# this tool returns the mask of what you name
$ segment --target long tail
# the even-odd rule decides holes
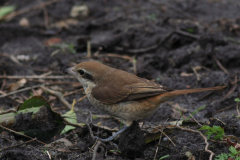
[[[218,86],[216,87],[203,88],[191,89],[179,90],[175,90],[170,92],[159,95],[159,99],[160,97],[159,101],[163,102],[164,101],[169,100],[169,99],[179,95],[191,93],[201,92],[215,90],[219,90],[224,88],[227,86]]]

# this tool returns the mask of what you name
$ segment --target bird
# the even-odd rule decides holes
[[[190,89],[176,90],[169,88],[163,86],[154,82],[137,76],[128,72],[110,67],[101,63],[96,62],[92,61],[86,61],[78,64],[73,67],[68,68],[63,71],[64,74],[74,76],[82,85],[85,91],[87,97],[91,104],[95,107],[110,115],[121,118],[125,121],[125,127],[124,127],[116,133],[110,137],[106,139],[102,139],[96,136],[95,138],[105,142],[110,141],[118,135],[127,129],[131,125],[133,121],[137,121],[142,120],[154,114],[157,110],[160,104],[176,96],[191,93],[201,92],[206,91],[217,90],[225,88],[227,86],[221,86],[205,88]]]

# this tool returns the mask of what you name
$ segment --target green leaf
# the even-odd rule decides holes
[[[74,46],[73,44],[66,44],[67,47],[70,52],[74,54],[76,53],[76,49],[75,51]]]
[[[67,112],[63,115],[63,117],[67,117],[68,118],[64,118],[69,122],[74,123],[77,123],[77,116],[75,112],[74,111],[74,107],[76,102],[75,98],[73,101],[71,110]],[[76,127],[70,125],[66,125],[65,127],[60,134],[60,135],[65,133],[76,128]]]
[[[50,108],[50,103],[42,96],[34,96],[29,99],[25,101],[24,102],[20,107],[19,110],[23,110],[28,108],[37,107],[45,106],[49,108]]]
[[[10,13],[14,11],[15,10],[15,6],[2,6],[4,7],[0,7],[0,18],[1,18]]]
[[[66,119],[66,120],[72,123],[77,123],[77,117],[76,113],[72,110],[71,110],[67,112],[62,116],[64,117],[68,117],[64,119]],[[61,134],[63,134],[67,132],[76,128],[76,127],[70,125],[66,125],[64,129],[62,130]]]
[[[194,33],[194,29],[192,28],[187,28],[187,30],[186,31],[190,33]]]
[[[235,102],[240,102],[240,99],[238,98],[234,99]]]
[[[197,130],[211,130],[211,127],[206,125],[203,125],[202,127]]]
[[[227,160],[229,156],[225,153],[221,153],[221,155],[216,156],[215,160],[223,160]],[[218,158],[219,159],[217,159],[217,158]]]
[[[229,150],[234,156],[235,157],[236,156],[238,152],[237,153],[236,147],[235,149],[232,145],[229,149]]]
[[[239,156],[234,159],[236,160],[240,160],[240,157]]]
[[[205,135],[207,135],[207,139],[211,139],[210,138],[212,134],[212,132],[206,132]]]
[[[212,134],[216,134],[214,137],[215,141],[217,139],[223,139],[223,137],[225,134],[224,129],[219,126],[214,126],[212,127],[204,125],[199,129],[197,130],[206,130],[208,131],[204,134],[207,135],[208,140],[210,138]]]
[[[162,157],[158,160],[161,160],[165,158],[169,157],[169,155],[166,155]]]
[[[121,153],[121,151],[117,150],[109,150],[112,152],[116,152]]]

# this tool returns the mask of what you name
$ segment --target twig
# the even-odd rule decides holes
[[[235,74],[235,79],[232,83],[231,79],[230,82],[232,85],[236,84],[239,80],[238,81],[237,76],[239,75]]]
[[[197,72],[195,68],[196,67],[191,67],[195,74],[197,78],[197,81],[200,81],[201,80],[200,76]]]
[[[71,109],[72,107],[70,103],[65,100],[65,98],[64,98],[62,93],[49,89],[44,86],[41,86],[41,88],[45,91],[46,91],[55,96],[68,108]]]
[[[164,133],[166,135],[163,131],[164,128],[162,127],[160,131],[161,131],[160,137],[159,138],[159,142],[157,146],[156,152],[155,153],[154,160],[156,159],[157,153],[159,149],[160,144],[162,135]],[[168,120],[169,119],[167,119],[164,123],[163,127],[165,124]],[[169,138],[168,136],[169,140],[171,140],[170,138]],[[174,143],[173,144],[176,146]],[[171,142],[172,142],[173,141],[171,141]]]
[[[193,117],[191,113],[189,113],[190,115],[198,125],[202,127],[202,125]]]
[[[212,118],[220,122],[225,126],[226,126],[226,123],[225,123],[221,120],[217,118]]]
[[[66,93],[62,95],[64,97],[78,92],[83,90],[83,88],[70,92]],[[49,102],[53,101],[57,99],[55,96],[54,98],[50,99]],[[60,94],[61,94],[61,93],[60,92]]]
[[[70,78],[74,78],[70,76],[62,76],[58,75],[54,76],[46,76],[46,77],[39,75],[41,76],[36,75],[34,76],[0,76],[0,79],[24,79],[22,78],[29,79],[61,79]]]
[[[209,160],[213,160],[212,159],[214,155],[214,153],[210,150],[208,150],[209,143],[207,141],[207,137],[202,134],[202,132],[194,130],[188,128],[184,128],[177,126],[173,127],[165,127],[169,129],[178,128],[178,129],[190,132],[197,133],[204,139],[206,146],[205,147],[205,151],[209,153],[210,153],[210,155]]]
[[[222,98],[224,99],[231,95],[236,89],[238,85],[239,84],[234,84],[227,94]]]
[[[86,124],[88,128],[92,139],[95,140],[96,139],[93,134],[92,130],[88,122],[89,117],[90,119],[90,124],[92,124],[92,114],[90,110],[89,112],[88,112],[90,116],[87,118],[86,123]]]
[[[58,81],[51,81],[37,80],[33,80],[29,79],[28,81],[39,82],[39,83],[52,84],[67,84],[78,85],[79,84],[81,86],[79,82],[72,82]]]
[[[18,11],[13,12],[1,18],[0,19],[1,20],[7,19],[8,20],[14,18],[14,17],[30,11],[39,9],[40,8],[44,7],[60,0],[53,0],[51,1],[43,2],[43,3],[36,5],[32,7],[23,9]]]
[[[46,145],[46,144],[40,141],[35,138],[35,139],[29,136],[23,134],[10,129],[5,127],[1,125],[0,126],[0,127],[12,132],[16,134],[21,135],[25,137],[29,138],[33,140],[35,140],[40,143],[44,145]]]
[[[216,57],[217,56],[213,56],[213,58],[216,62],[217,64],[223,71],[225,73],[228,75],[229,75],[229,73],[225,67],[224,69],[224,67]]]
[[[49,71],[49,72],[44,73],[38,76],[42,77],[45,77],[53,73],[51,72],[53,71]]]
[[[195,39],[200,39],[200,36],[199,35],[191,34],[191,33],[180,30],[176,30],[175,33],[177,33],[181,35]]]
[[[112,57],[125,59],[129,60],[133,59],[129,56],[125,55],[112,54],[108,53],[110,54],[102,54],[94,55],[94,57],[104,57],[104,56],[108,57]]]
[[[174,142],[172,141],[170,137],[166,136],[168,135],[166,134],[162,131],[160,129],[160,132],[164,134],[171,142],[174,146],[176,146]]]
[[[239,141],[238,137],[237,137],[233,135],[225,135],[225,137],[229,137],[235,139],[239,145]]]
[[[197,100],[198,101],[200,101],[208,96],[213,93],[214,93],[214,91],[210,91],[204,95]]]
[[[93,134],[92,130],[89,124],[87,122],[86,124],[89,130],[91,138],[94,140],[96,139]]]
[[[12,146],[1,149],[0,152],[7,149],[19,146],[25,144],[29,143],[36,140],[36,138],[33,139],[25,142],[23,142],[23,143]]]
[[[233,85],[237,83],[240,82],[240,79],[237,80],[233,82],[230,83]]]
[[[86,95],[82,97],[77,100],[76,103],[81,101],[87,97]]]
[[[229,109],[235,106],[236,105],[232,105],[230,106],[229,106],[225,108],[219,110],[213,113],[212,115],[215,115],[217,113],[224,111],[224,110]]]
[[[48,150],[47,153],[49,157],[50,160],[52,159],[50,154]]]
[[[93,157],[92,160],[95,160],[97,157],[97,151],[100,145],[105,145],[99,140],[98,140],[96,145],[95,145],[93,153]]]
[[[159,151],[159,146],[161,142],[162,132],[161,133],[159,139],[159,140],[155,154],[155,155],[153,160],[155,160],[157,155],[158,149]]]
[[[83,128],[83,125],[82,125],[75,123],[70,122],[64,118],[63,117],[64,122],[68,124],[69,125],[76,127]]]
[[[72,94],[85,90],[82,88],[71,92],[70,92],[63,94],[63,96],[67,96]]]
[[[37,88],[42,86],[44,85],[35,85],[37,86],[28,87],[18,90],[11,92],[8,93],[3,95],[0,95],[0,99],[1,98],[14,94],[25,91],[30,90],[34,88]]]
[[[6,111],[0,111],[0,115],[8,113],[13,113],[17,112],[17,109],[13,108],[15,109],[10,109]]]

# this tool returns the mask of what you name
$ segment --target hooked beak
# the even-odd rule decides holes
[[[76,72],[74,71],[73,70],[74,67],[71,67],[66,69],[62,72],[66,75],[68,75],[77,76]]]

